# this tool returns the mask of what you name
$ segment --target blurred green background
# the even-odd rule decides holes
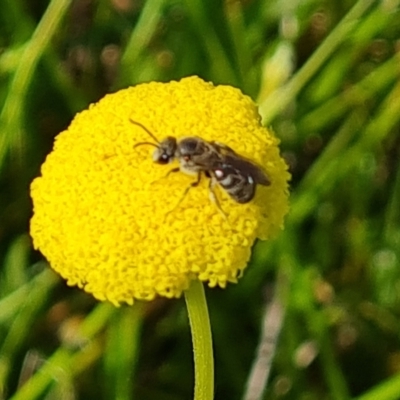
[[[191,340],[184,300],[162,300],[116,309],[66,285],[51,272],[42,256],[33,250],[28,233],[31,204],[28,187],[51,148],[56,134],[67,127],[74,114],[111,91],[141,82],[171,80],[195,74],[214,83],[235,85],[259,103],[264,122],[275,130],[292,173],[291,208],[284,230],[274,242],[256,243],[251,264],[239,284],[224,289],[207,290],[215,350],[217,400],[305,399],[340,399],[379,400],[400,399],[400,79],[400,0],[325,0],[97,0],[3,0],[0,13],[0,399],[108,399],[173,400],[192,399],[193,375]],[[244,393],[262,335],[262,322],[270,303],[278,304],[274,327],[270,325],[269,350],[275,353],[265,394],[252,399]]]

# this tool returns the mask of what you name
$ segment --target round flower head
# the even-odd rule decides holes
[[[31,228],[35,248],[39,249],[49,261],[53,269],[66,279],[69,285],[77,285],[101,300],[108,300],[116,304],[123,302],[131,304],[135,299],[152,300],[155,296],[178,297],[188,287],[192,278],[207,282],[211,286],[225,287],[227,282],[236,282],[248,262],[255,238],[268,239],[281,228],[288,206],[288,174],[286,164],[279,155],[278,140],[262,125],[255,104],[238,90],[229,86],[215,86],[196,77],[189,77],[178,82],[141,84],[109,95],[76,116],[67,130],[57,136],[54,147],[42,167],[41,176],[32,181],[31,190],[34,206]],[[237,203],[220,184],[216,184],[213,190],[217,201],[210,200],[210,177],[203,173],[197,186],[190,186],[198,177],[181,172],[168,173],[180,164],[161,165],[153,162],[154,146],[137,143],[153,141],[146,129],[160,141],[168,136],[176,137],[179,142],[183,137],[196,136],[208,142],[213,141],[224,144],[262,169],[270,181],[270,186],[257,185],[254,199],[244,204]]]

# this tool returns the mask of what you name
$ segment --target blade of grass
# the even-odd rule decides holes
[[[37,287],[41,289],[41,291],[48,293],[51,289],[59,280],[58,276],[54,272],[48,268],[33,278],[28,282],[11,293],[7,296],[0,300],[0,324],[4,324],[8,320],[12,318],[22,306],[22,305],[26,300],[27,296],[31,291],[32,289]]]
[[[8,400],[35,400],[41,398],[42,394],[46,389],[54,380],[61,371],[66,371],[73,375],[79,373],[81,370],[77,361],[80,358],[77,356],[85,351],[85,347],[74,353],[73,350],[64,347],[60,347],[43,365],[12,397]],[[101,303],[87,316],[80,329],[82,335],[88,342],[103,328],[115,311],[115,307],[108,303]],[[79,366],[77,370],[72,370],[71,364]],[[54,371],[58,371],[55,375]]]
[[[355,110],[343,123],[341,127],[331,140],[322,153],[306,173],[292,197],[291,202],[291,209],[288,218],[288,224],[294,224],[299,223],[314,210],[322,194],[328,192],[337,181],[337,172],[343,160],[341,156],[350,142],[359,131],[360,126],[366,121],[367,115],[361,110]]]
[[[298,123],[299,130],[318,131],[322,131],[324,128],[340,118],[353,106],[361,105],[369,99],[374,97],[379,92],[391,84],[398,79],[399,71],[398,66],[400,62],[400,55],[396,55],[376,68],[369,74],[359,82],[337,96],[331,98],[312,111],[306,114]]]
[[[233,45],[239,78],[239,83],[242,90],[246,93],[252,95],[256,95],[255,91],[257,86],[255,71],[252,67],[252,56],[248,42],[246,39],[248,37],[245,24],[243,12],[243,6],[241,2],[234,1],[232,2],[225,2],[225,10],[226,20],[230,31],[230,35]]]
[[[400,374],[397,374],[378,385],[364,394],[356,398],[355,400],[398,400],[400,391]]]
[[[326,193],[355,166],[366,151],[372,151],[390,133],[392,128],[400,121],[400,103],[398,99],[400,95],[400,85],[397,85],[382,103],[377,113],[363,130],[358,141],[352,146],[346,149],[346,145],[352,137],[359,134],[359,128],[364,125],[360,120],[358,124],[354,125],[354,115],[348,118],[346,124],[344,124],[340,133],[336,135],[323,153],[303,179],[296,194],[292,199],[291,211],[287,219],[292,223],[299,222],[307,216],[314,208],[318,200],[322,193]],[[364,114],[362,109],[360,108],[356,115],[366,120],[370,117]]]
[[[29,296],[25,297],[23,302],[18,310],[13,316],[13,320],[1,345],[0,350],[1,367],[0,368],[0,390],[3,391],[4,386],[12,367],[12,361],[17,353],[26,341],[26,337],[29,335],[30,331],[28,327],[32,326],[40,311],[48,299],[49,295],[45,285],[50,285],[55,282],[54,275],[47,280],[41,281],[44,285],[30,286]]]
[[[320,273],[314,267],[310,267],[300,272],[300,278],[296,283],[298,292],[302,292],[301,310],[304,315],[304,320],[307,321],[308,329],[318,344],[319,354],[318,358],[330,397],[335,400],[345,400],[351,398],[345,378],[338,363],[335,358],[335,350],[330,335],[331,334],[329,320],[325,310],[320,308],[319,304],[315,303],[315,282]],[[296,300],[295,297],[292,302]]]
[[[388,205],[385,210],[384,221],[384,228],[383,232],[385,238],[388,243],[395,242],[393,239],[397,236],[400,224],[400,210],[399,206],[400,202],[400,157],[398,157],[397,171],[395,179],[393,184],[392,191]],[[395,245],[397,243],[392,243]]]
[[[223,83],[238,86],[237,77],[235,71],[215,30],[206,14],[204,1],[200,0],[185,0],[186,7],[189,11],[191,21],[196,30],[199,37],[204,46],[211,65],[211,72],[215,83]]]
[[[34,22],[27,14],[24,9],[23,3],[10,0],[6,0],[2,2],[2,7],[1,11],[4,24],[1,28],[7,31],[12,32],[12,38],[10,38],[14,44],[23,43],[31,34],[34,28]]]
[[[261,333],[261,337],[257,349],[256,355],[253,362],[248,380],[246,384],[246,390],[242,400],[262,400],[265,389],[266,389],[272,367],[272,363],[274,358],[285,315],[285,310],[280,298],[280,294],[276,291],[272,300],[265,309],[263,313],[263,317]]]
[[[149,43],[156,30],[162,15],[162,10],[164,6],[165,0],[149,0],[145,2],[139,19],[134,28],[129,39],[121,60],[121,73],[117,85],[118,87],[136,83],[137,83],[133,78],[139,74],[131,72],[134,66],[138,68],[138,60],[141,54]]]
[[[23,148],[23,114],[25,99],[34,72],[39,61],[58,28],[71,2],[70,0],[52,0],[41,20],[37,26],[30,40],[26,44],[13,78],[10,84],[9,90],[0,117],[0,170],[9,151],[15,151],[20,152]]]
[[[117,311],[109,328],[107,334],[107,344],[104,359],[105,364],[104,375],[109,387],[107,398],[118,400],[129,400],[132,398],[133,376],[139,349],[139,339],[142,322],[142,310],[141,303],[137,303],[134,307],[124,308]]]
[[[358,0],[357,2],[313,54],[305,64],[287,84],[273,93],[260,105],[259,110],[264,124],[268,125],[289,103],[295,99],[299,92],[333,53],[346,39],[360,22],[361,18],[375,2],[374,0]]]
[[[347,82],[348,71],[355,69],[359,74],[361,68],[371,62],[371,56],[368,50],[386,27],[393,23],[397,24],[399,16],[396,12],[399,4],[399,0],[394,0],[384,6],[376,6],[370,13],[365,15],[359,22],[356,28],[347,39],[345,44],[341,46],[323,67],[322,69],[307,87],[305,96],[310,103],[320,104],[340,91]],[[371,92],[370,88],[367,92]]]
[[[10,246],[8,251],[2,268],[3,272],[1,281],[0,282],[0,286],[2,295],[11,293],[23,285],[29,280],[28,271],[28,265],[29,267],[28,259],[29,253],[31,249],[29,235],[22,235],[14,240]]]

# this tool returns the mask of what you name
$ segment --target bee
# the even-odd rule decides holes
[[[190,185],[185,192],[183,198],[191,187],[195,187],[200,183],[202,174],[209,178],[210,195],[220,210],[220,208],[214,192],[214,186],[220,185],[235,202],[243,204],[251,201],[254,197],[257,184],[269,186],[271,182],[263,170],[257,165],[250,160],[238,154],[232,149],[226,145],[215,141],[206,141],[199,137],[193,136],[186,137],[178,140],[175,137],[169,136],[160,141],[142,124],[131,119],[132,123],[142,128],[155,142],[141,142],[136,144],[135,147],[142,145],[150,145],[156,147],[153,156],[153,162],[160,164],[168,164],[175,160],[179,161],[179,167],[171,170],[170,172],[182,171],[188,174],[197,174],[197,180]]]

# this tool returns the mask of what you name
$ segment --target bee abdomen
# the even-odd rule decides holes
[[[250,201],[254,197],[255,191],[255,183],[252,177],[244,175],[239,174],[236,170],[232,168],[227,167],[225,168],[221,168],[214,171],[215,178],[218,183],[236,202],[241,203],[246,203]]]

